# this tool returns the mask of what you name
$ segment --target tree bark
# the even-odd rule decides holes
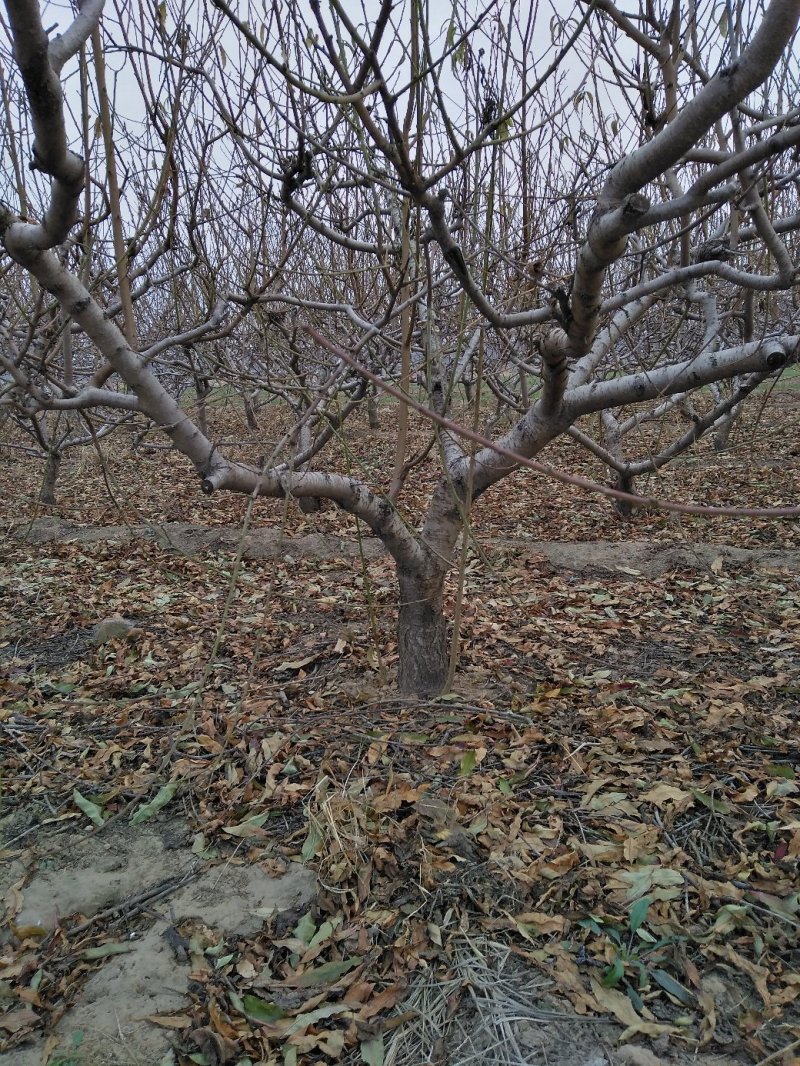
[[[726,451],[729,446],[729,438],[742,408],[742,404],[738,404],[720,418],[714,428],[713,440],[713,444],[715,451],[720,452]]]
[[[42,483],[39,495],[40,502],[46,505],[54,505],[56,501],[56,484],[62,460],[62,454],[60,450],[50,449],[47,454]]]
[[[715,430],[713,437],[713,444],[715,451],[720,452],[727,451],[729,444],[729,439],[733,426],[734,418],[729,414],[722,419]]]
[[[297,441],[296,452],[300,454],[310,448],[312,441],[312,431],[311,426],[307,421],[300,426]],[[298,504],[302,513],[309,514],[319,512],[322,508],[322,499],[318,496],[303,496],[298,499]],[[309,469],[307,463],[305,469]]]
[[[244,390],[241,395],[248,428],[254,431],[259,428],[253,401],[255,393],[249,394]]]
[[[203,436],[207,436],[208,432],[207,413],[207,407],[206,398],[211,391],[210,382],[205,378],[195,375],[196,405],[198,427]]]
[[[444,571],[438,571],[429,576],[422,577],[398,567],[400,598],[398,625],[398,641],[399,661],[398,682],[401,693],[422,696],[438,696],[445,688],[448,672],[448,651],[447,626],[443,611]]]
[[[630,494],[635,494],[634,477],[630,473],[615,471],[615,483],[614,487],[620,491]],[[628,518],[633,514],[633,506],[629,501],[618,499],[614,499],[614,505],[616,510],[621,517]]]
[[[377,402],[375,396],[371,395],[367,397],[367,410],[369,429],[374,432],[380,430],[380,421]]]

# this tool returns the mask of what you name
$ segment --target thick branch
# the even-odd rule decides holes
[[[8,0],[7,5],[17,63],[23,79],[31,113],[34,135],[32,167],[50,175],[53,179],[49,204],[41,224],[29,225],[19,222],[13,223],[3,235],[4,244],[13,256],[12,248],[44,249],[53,247],[65,241],[77,217],[77,202],[84,183],[84,161],[68,149],[61,84],[51,64],[49,42],[41,21],[37,0]],[[68,30],[69,39],[63,49],[56,48],[56,61],[63,64],[74,41],[80,47],[80,33],[74,35]],[[81,32],[96,23],[102,6],[94,3],[86,14],[87,21],[81,23]],[[92,17],[89,10],[96,11]]]
[[[646,401],[707,385],[713,382],[743,374],[769,374],[797,361],[800,354],[800,337],[784,335],[779,338],[754,342],[718,352],[710,352],[683,362],[610,380],[584,385],[569,391],[565,399],[565,406],[572,422],[581,416],[607,408]]]

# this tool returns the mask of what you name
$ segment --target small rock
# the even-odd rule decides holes
[[[134,639],[142,632],[137,627],[135,622],[118,615],[114,615],[100,621],[93,628],[91,636],[93,646],[99,646],[115,639]]]
[[[638,1046],[629,1045],[619,1049],[614,1053],[613,1060],[615,1066],[663,1066],[664,1060],[656,1056],[653,1052],[646,1048]]]

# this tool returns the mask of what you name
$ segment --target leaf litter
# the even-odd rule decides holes
[[[800,653],[798,573],[773,556],[755,567],[724,552],[725,535],[741,547],[772,550],[798,547],[797,527],[712,523],[646,515],[622,525],[601,505],[536,479],[518,480],[507,507],[488,500],[467,569],[457,690],[431,702],[404,699],[393,690],[395,589],[388,559],[372,552],[364,562],[336,546],[353,528],[335,511],[320,516],[328,552],[306,557],[289,543],[310,529],[304,516],[290,512],[286,552],[242,561],[224,631],[218,631],[234,565],[234,547],[211,543],[187,555],[134,535],[126,544],[94,538],[32,544],[6,539],[0,623],[0,718],[4,764],[3,858],[23,875],[3,884],[6,915],[0,952],[1,1044],[12,1057],[37,1033],[47,1038],[90,981],[153,922],[147,900],[100,915],[62,915],[54,930],[18,923],[34,868],[62,864],[64,832],[119,838],[180,818],[199,868],[224,869],[232,862],[283,874],[292,862],[306,862],[316,878],[316,896],[297,911],[265,908],[253,931],[241,936],[185,921],[173,930],[191,975],[180,1007],[149,1016],[177,1063],[523,1063],[613,1061],[793,1062],[800,1033],[800,792],[797,784]],[[607,570],[561,567],[520,541],[535,494],[538,536],[650,541],[679,546],[702,540],[720,545],[719,554],[648,576],[633,565]],[[85,473],[65,486],[61,520],[120,521],[88,498]],[[169,465],[151,480],[132,520],[163,521]],[[185,516],[221,526],[238,520],[240,501],[226,501],[213,513],[193,498]],[[692,466],[687,492],[721,496],[719,473]],[[99,644],[89,638],[99,621],[117,616],[131,621],[132,631]],[[760,490],[775,503],[786,493],[786,471],[775,471]],[[641,1045],[641,1059],[613,1058],[619,1038]],[[258,523],[278,527],[279,507],[259,504]]]

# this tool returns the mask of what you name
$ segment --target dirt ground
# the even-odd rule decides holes
[[[3,845],[11,849],[27,836],[25,858],[6,864],[0,872],[0,890],[19,936],[54,936],[62,926],[72,935],[97,923],[119,931],[105,946],[105,960],[82,985],[52,1029],[0,1056],[0,1066],[168,1066],[175,1063],[171,1033],[187,1029],[189,1017],[184,1013],[194,972],[214,966],[226,943],[255,936],[267,918],[281,913],[289,926],[313,906],[317,885],[314,873],[300,864],[249,865],[234,855],[226,861],[204,859],[185,822],[166,818],[142,828],[109,827],[98,833],[40,827],[23,813],[0,821]],[[491,1057],[498,1044],[513,1048],[516,1062],[533,1066],[740,1066],[749,1060],[736,1056],[682,1051],[663,1037],[649,1046],[618,1046],[621,1025],[577,1015],[540,974],[506,952],[497,957],[497,945],[485,939],[469,945],[455,963],[462,972],[448,982],[417,982],[403,1006],[404,1017],[415,1016],[398,1034],[385,1061],[410,1066],[420,1062],[463,1063]],[[191,1033],[208,1064],[232,1062],[208,1032]],[[741,995],[741,987],[721,973],[707,982],[709,993],[728,1001]],[[461,982],[471,994],[453,1010],[452,991]],[[78,949],[71,961],[79,972],[83,953]],[[448,1032],[447,1048],[442,1045],[441,1032]]]
[[[91,975],[50,1033],[0,1056],[2,1066],[38,1066],[46,1061],[85,1066],[129,1066],[161,1063],[169,1051],[169,1032],[185,1003],[193,967],[209,960],[190,943],[214,935],[224,937],[248,937],[275,911],[301,913],[313,899],[315,880],[311,872],[296,863],[271,871],[233,859],[218,865],[209,864],[191,847],[192,839],[184,823],[166,820],[137,830],[124,825],[93,834],[65,830],[55,833],[36,832],[37,858],[28,850],[24,859],[7,864],[0,875],[0,892],[15,912],[12,919],[17,930],[41,930],[36,936],[50,936],[60,928],[104,922],[126,930],[108,945],[111,950],[101,968]],[[8,847],[25,835],[25,815],[4,819],[0,827]],[[78,949],[75,960],[79,970],[82,953]]]

